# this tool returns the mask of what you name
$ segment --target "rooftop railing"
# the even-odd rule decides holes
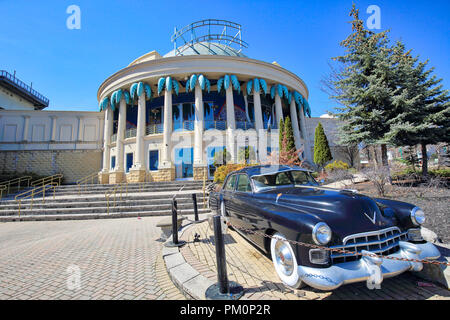
[[[0,80],[2,77],[7,79],[16,85],[32,95],[39,100],[44,104],[45,104],[47,107],[49,103],[49,99],[44,96],[25,83],[8,72],[4,70],[0,70]]]
[[[237,121],[236,124],[236,129],[240,129],[244,130],[253,129],[255,128],[255,126],[253,122],[243,121]]]
[[[226,130],[227,127],[226,122],[225,120],[208,120],[204,122],[204,126],[205,130],[215,129],[220,130]]]

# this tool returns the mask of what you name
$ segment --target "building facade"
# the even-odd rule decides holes
[[[306,137],[306,115],[310,115],[307,86],[298,76],[274,63],[269,63],[247,57],[240,50],[247,45],[240,38],[240,25],[220,20],[204,20],[192,24],[173,34],[174,50],[162,56],[154,50],[137,59],[105,80],[98,90],[98,100],[104,116],[103,163],[99,176],[102,183],[111,183],[184,179],[196,179],[211,178],[214,172],[214,156],[225,149],[232,163],[240,162],[244,150],[250,148],[256,162],[264,162],[270,152],[278,148],[278,122],[287,116],[291,116],[296,147],[304,150],[302,157],[312,163],[310,147]],[[195,30],[197,37],[178,46],[176,41],[184,38]],[[210,31],[213,26],[224,28],[223,34],[215,34]],[[209,28],[206,36],[197,36],[201,27]],[[237,32],[233,36],[226,36],[230,29]],[[239,48],[231,47],[232,43],[238,44]]]

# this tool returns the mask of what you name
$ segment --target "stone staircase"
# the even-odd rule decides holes
[[[184,215],[194,213],[192,197],[193,192],[197,195],[198,210],[199,214],[210,212],[203,204],[203,181],[175,181],[173,182],[160,182],[136,184],[128,184],[127,191],[117,194],[114,204],[114,196],[110,195],[109,208],[105,193],[112,189],[113,185],[102,185],[98,184],[86,185],[80,189],[77,185],[64,185],[57,187],[53,197],[53,191],[48,191],[44,202],[41,196],[35,198],[32,205],[30,199],[21,200],[19,216],[19,204],[12,195],[0,202],[0,221],[53,220],[67,220],[129,217],[158,216],[171,215],[172,196],[177,195],[178,213]]]

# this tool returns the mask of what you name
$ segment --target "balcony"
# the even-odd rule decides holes
[[[174,121],[173,124],[173,131],[192,131],[194,130],[195,122],[194,120],[187,120],[183,121]]]
[[[206,120],[208,121],[204,121],[204,129],[207,130],[213,129],[220,130],[226,130],[227,127],[226,122],[227,121],[221,120],[216,121],[212,120]]]
[[[255,126],[253,122],[241,121],[237,121],[236,124],[236,129],[248,130],[249,129],[255,129]]]
[[[146,135],[159,134],[163,133],[164,127],[162,123],[157,123],[159,124],[151,124],[146,126],[146,131],[145,133]]]

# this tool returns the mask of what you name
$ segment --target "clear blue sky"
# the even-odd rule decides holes
[[[321,1],[247,1],[243,0],[211,1],[103,1],[74,0],[68,1],[50,1],[0,0],[0,68],[10,72],[17,71],[17,77],[28,83],[33,82],[33,87],[50,99],[50,107],[46,110],[99,110],[96,95],[99,85],[110,75],[129,64],[132,60],[152,50],[164,54],[173,48],[170,38],[176,25],[180,28],[194,21],[209,18],[225,19],[240,23],[243,29],[243,38],[250,46],[243,52],[249,57],[269,62],[277,61],[281,66],[295,73],[305,81],[310,91],[310,102],[313,116],[319,116],[336,105],[320,89],[320,80],[328,71],[328,63],[332,57],[342,53],[339,43],[351,32],[348,14],[352,4],[351,0]],[[430,65],[437,67],[435,73],[444,79],[444,88],[450,89],[449,65],[450,41],[450,0],[420,1],[392,1],[371,0],[355,2],[364,21],[368,18],[367,7],[373,3],[381,8],[381,30],[390,29],[391,40],[401,39],[421,57],[430,59]],[[67,7],[74,4],[81,8],[81,30],[70,30],[66,28]]]

